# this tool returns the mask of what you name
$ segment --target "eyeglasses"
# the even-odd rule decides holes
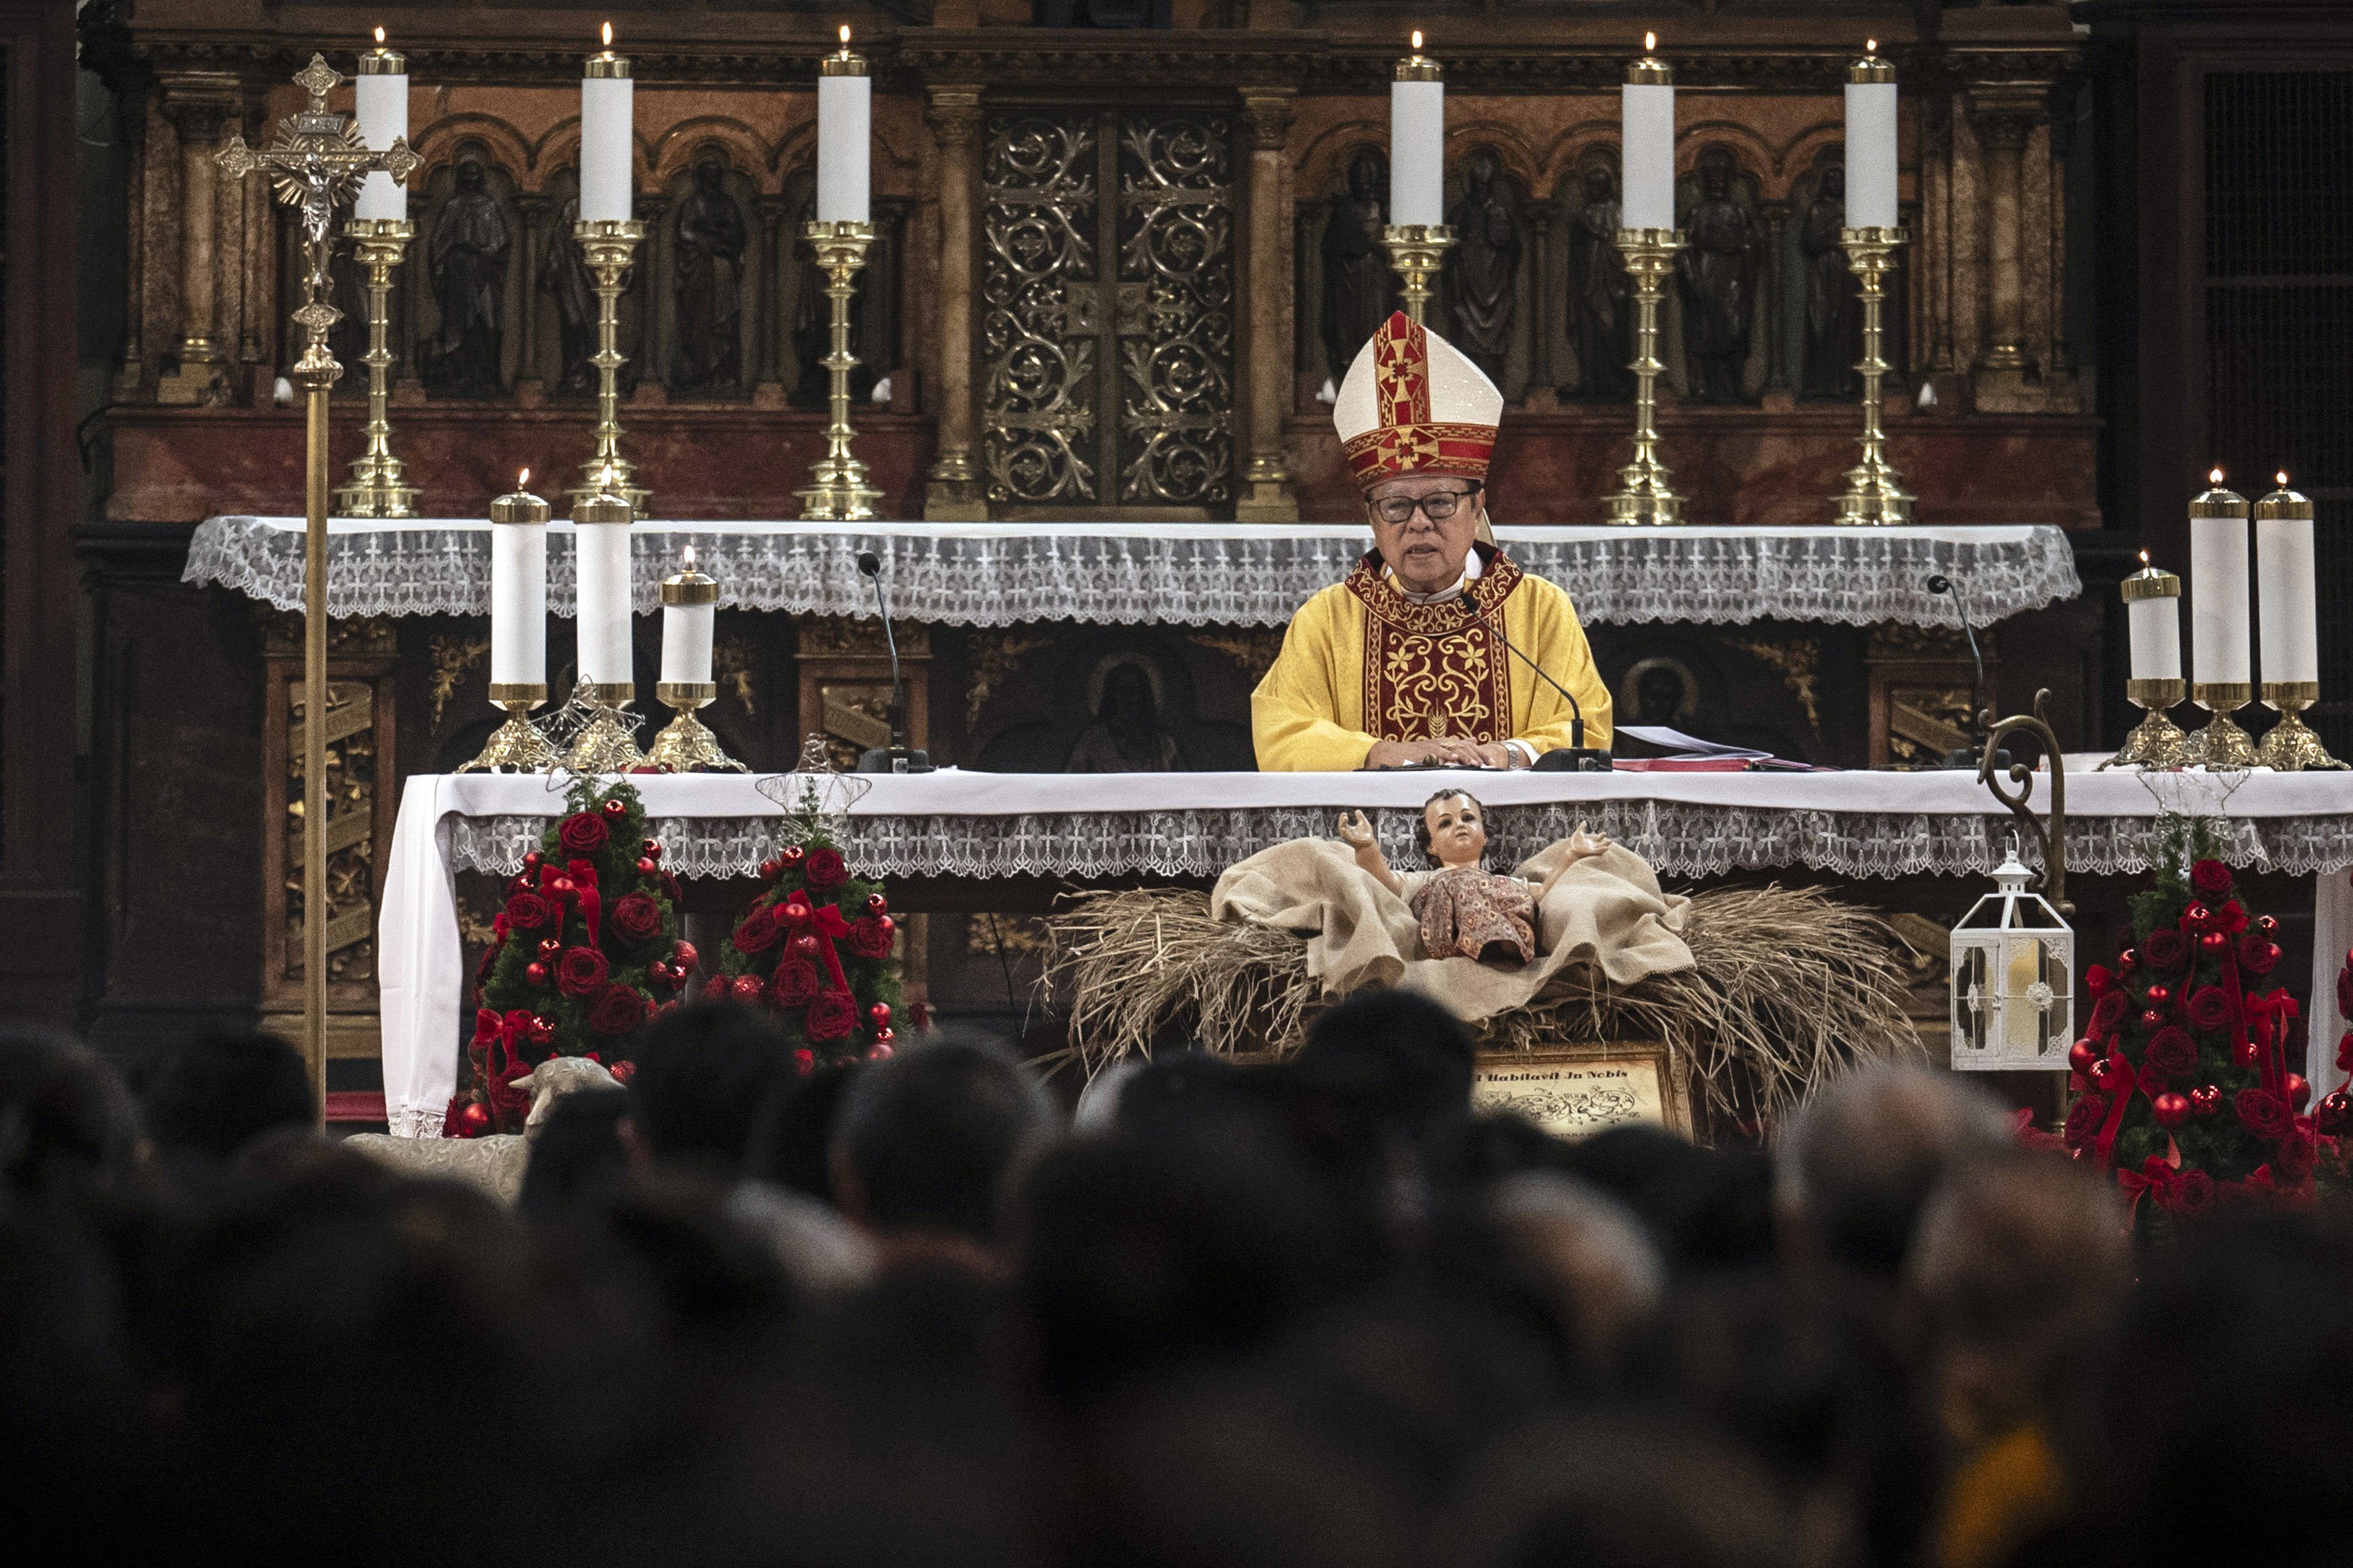
[[[1475,485],[1465,490],[1440,490],[1420,497],[1389,497],[1369,502],[1370,510],[1379,521],[1393,525],[1407,524],[1418,510],[1433,521],[1442,521],[1451,518],[1463,501],[1477,494],[1482,487]]]

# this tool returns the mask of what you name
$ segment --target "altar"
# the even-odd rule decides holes
[[[1014,775],[944,771],[929,775],[877,775],[848,807],[841,848],[863,874],[891,879],[897,908],[923,909],[927,887],[1038,876],[1072,883],[1136,877],[1209,879],[1234,862],[1287,838],[1330,835],[1339,809],[1365,809],[1391,856],[1409,856],[1420,806],[1435,784],[1430,773]],[[1587,823],[1642,856],[1670,884],[1732,873],[1803,868],[1862,881],[1918,876],[1980,878],[1999,862],[2012,820],[1968,772],[1661,774],[1517,773],[1436,775],[1470,784],[1493,811],[1494,856],[1506,864]],[[549,820],[565,810],[564,791],[539,776],[470,774],[411,777],[402,797],[381,926],[385,1083],[389,1125],[408,1136],[435,1136],[454,1084],[467,983],[454,879],[460,870],[512,876]],[[2339,873],[2353,866],[2353,788],[2340,775],[2251,773],[2226,794],[2225,858],[2242,868],[2317,879],[2315,947],[2331,952],[2353,939],[2353,886]],[[667,867],[684,879],[747,879],[778,848],[786,793],[772,775],[647,775],[636,780]],[[2093,876],[2136,876],[2147,870],[2160,813],[2201,805],[2160,775],[2070,771],[2066,847],[2071,868]],[[2316,1049],[2333,1048],[2338,1025],[2317,995],[2309,1024]]]

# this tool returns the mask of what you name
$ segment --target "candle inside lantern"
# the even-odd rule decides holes
[[[2262,681],[2266,685],[2316,682],[2319,678],[2316,629],[2316,577],[2313,502],[2288,488],[2288,476],[2283,471],[2276,476],[2277,489],[2261,498],[2253,506]]]
[[[706,685],[712,680],[712,647],[718,586],[715,580],[696,571],[694,546],[683,548],[681,570],[662,583],[663,625],[660,682],[665,685]]]
[[[1650,56],[1656,46],[1655,34],[1645,33],[1645,57],[1630,65],[1621,93],[1621,157],[1622,226],[1633,229],[1672,230],[1675,226],[1674,158],[1675,149],[1675,111],[1672,66]]]
[[[1876,39],[1867,42],[1866,57],[1851,65],[1845,92],[1845,147],[1846,220],[1847,226],[1891,228],[1898,225],[1897,178],[1897,89],[1893,63],[1875,56]]]
[[[2193,683],[2197,685],[2250,685],[2249,501],[2222,486],[2223,472],[2218,467],[2210,473],[2210,489],[2189,503]]]
[[[405,138],[408,131],[409,83],[404,55],[385,47],[385,28],[375,28],[375,47],[360,55],[354,84],[357,127],[368,149],[377,152],[387,151],[396,138]],[[354,216],[358,220],[406,220],[406,188],[381,171],[368,173],[357,196]]]
[[[520,472],[514,492],[495,499],[491,507],[492,559],[491,684],[541,686],[545,684],[546,540],[550,503],[527,490],[530,469]]]
[[[2154,568],[2146,551],[2141,552],[2142,570],[2125,579],[2120,586],[2128,616],[2131,679],[2136,681],[2178,681],[2182,679],[2179,608],[2181,580],[2173,574]]]
[[[614,489],[615,477],[608,468],[601,476],[599,490],[579,496],[573,510],[576,573],[576,628],[580,681],[599,686],[632,685],[634,679],[631,642],[631,538],[634,510],[628,499]]]
[[[1397,62],[1392,88],[1390,142],[1391,169],[1389,221],[1392,225],[1435,226],[1444,224],[1443,194],[1444,83],[1439,63],[1421,55],[1423,35],[1418,30],[1411,35],[1412,54]]]
[[[579,219],[590,222],[622,222],[633,216],[633,85],[628,59],[612,52],[612,25],[607,21],[602,26],[603,50],[586,58],[581,88],[581,117]]]
[[[849,50],[849,28],[845,25],[839,29],[840,49],[821,60],[818,93],[818,132],[816,217],[818,222],[870,222],[871,115],[871,81],[867,60]]]

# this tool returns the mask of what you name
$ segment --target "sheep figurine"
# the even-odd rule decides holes
[[[474,1139],[414,1139],[371,1133],[353,1134],[343,1144],[406,1175],[459,1180],[479,1186],[510,1205],[519,1195],[530,1144],[537,1136],[556,1100],[584,1089],[618,1087],[607,1068],[584,1058],[555,1055],[516,1081],[534,1097],[522,1134],[491,1134]]]

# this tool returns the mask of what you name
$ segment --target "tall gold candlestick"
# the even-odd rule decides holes
[[[850,347],[850,307],[857,273],[863,268],[873,233],[870,223],[853,220],[808,222],[802,230],[828,279],[826,291],[830,304],[831,351],[823,362],[829,372],[828,420],[826,431],[827,453],[812,468],[812,484],[796,493],[804,504],[804,520],[850,521],[871,519],[881,493],[869,482],[867,466],[850,453],[855,432],[849,417],[851,374],[859,363]]]
[[[575,500],[608,490],[628,500],[636,516],[645,516],[651,492],[635,483],[633,464],[621,453],[621,426],[618,417],[620,368],[628,362],[618,350],[617,307],[634,252],[644,237],[644,225],[638,219],[577,221],[574,232],[594,279],[598,300],[598,350],[590,361],[598,372],[597,417],[592,456],[583,463],[581,481],[569,492]]]
[[[1685,239],[1680,229],[1620,229],[1616,239],[1633,287],[1636,308],[1636,358],[1630,364],[1637,384],[1633,458],[1620,470],[1621,489],[1604,497],[1609,523],[1630,525],[1670,525],[1681,523],[1681,498],[1672,491],[1669,468],[1659,459],[1655,384],[1665,367],[1658,353],[1659,313],[1674,255]]]
[[[1883,423],[1883,381],[1891,368],[1883,354],[1883,312],[1885,300],[1884,279],[1894,269],[1894,252],[1909,238],[1903,228],[1850,227],[1841,229],[1841,244],[1860,281],[1862,310],[1862,358],[1856,367],[1862,378],[1861,460],[1848,471],[1846,492],[1839,499],[1836,522],[1846,525],[1897,525],[1911,521],[1913,497],[1903,490],[1898,471],[1886,457]]]
[[[353,241],[354,257],[364,271],[368,310],[368,347],[362,359],[368,371],[368,410],[364,453],[353,461],[350,479],[335,490],[335,510],[347,517],[396,519],[415,516],[418,489],[406,482],[403,462],[391,451],[388,398],[393,355],[389,344],[389,304],[393,268],[400,264],[416,230],[407,219],[354,219],[346,224],[345,235]]]

